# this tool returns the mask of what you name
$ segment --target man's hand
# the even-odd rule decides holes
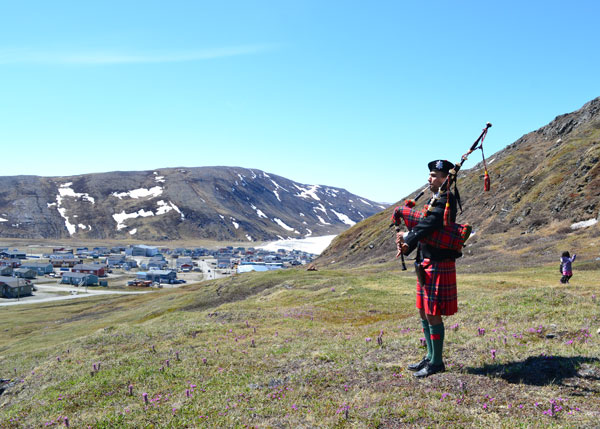
[[[396,258],[399,258],[402,254],[406,254],[409,248],[408,243],[407,245],[404,241],[403,233],[401,232],[397,232],[396,237],[397,253]]]

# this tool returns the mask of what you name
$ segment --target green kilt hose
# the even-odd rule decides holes
[[[454,260],[435,261],[425,258],[421,263],[424,268],[424,283],[422,286],[417,279],[416,307],[419,309],[424,309],[427,314],[448,316],[456,313],[458,309],[457,302],[457,288],[455,262]]]

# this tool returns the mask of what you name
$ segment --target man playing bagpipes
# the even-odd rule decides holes
[[[433,196],[423,210],[415,210],[416,201],[422,193],[414,200],[407,200],[403,206],[396,207],[392,219],[392,225],[397,225],[396,243],[398,252],[396,257],[401,256],[404,270],[404,256],[417,249],[415,264],[417,276],[416,306],[419,310],[424,335],[427,347],[427,354],[420,362],[409,365],[408,370],[415,371],[414,376],[421,378],[446,370],[442,358],[445,330],[442,316],[449,316],[457,312],[457,290],[455,260],[462,256],[461,249],[471,233],[471,226],[456,223],[457,205],[461,203],[456,186],[456,175],[469,154],[477,148],[483,148],[477,146],[483,139],[491,124],[488,123],[482,133],[467,154],[463,155],[460,163],[456,165],[446,160],[436,160],[428,163],[429,171],[428,185]],[[402,220],[410,231],[405,235],[398,230]],[[484,190],[489,190],[489,178],[486,166]],[[453,181],[455,185],[455,194],[449,190]]]

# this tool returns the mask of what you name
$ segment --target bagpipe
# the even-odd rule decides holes
[[[450,220],[450,187],[454,182],[457,201],[460,207],[460,199],[456,185],[456,177],[458,172],[471,153],[477,149],[481,149],[484,168],[484,191],[489,191],[491,186],[483,149],[483,142],[488,130],[493,125],[488,122],[480,135],[467,152],[461,158],[460,162],[455,164],[446,177],[438,192],[434,194],[422,211],[414,209],[417,201],[424,193],[427,187],[414,198],[405,200],[404,205],[396,207],[391,217],[390,227],[395,226],[396,232],[400,232],[402,223],[404,223],[409,231],[413,229],[423,217],[428,217],[443,193],[447,192],[446,204],[443,219],[443,228],[435,231],[420,241],[437,248],[460,251],[471,234],[472,228],[470,224],[460,224]],[[400,251],[402,270],[406,270],[404,255]]]

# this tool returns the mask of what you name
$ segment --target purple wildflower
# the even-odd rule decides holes
[[[144,403],[147,404],[148,404],[148,395],[145,391],[142,395],[144,400]]]

